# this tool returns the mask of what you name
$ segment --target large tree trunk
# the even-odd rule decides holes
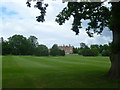
[[[120,79],[120,26],[118,27],[114,27],[113,31],[112,29],[113,35],[113,40],[111,48],[112,48],[111,51],[112,51],[110,56],[111,66],[111,67],[108,73],[108,76],[112,78],[119,79]]]
[[[110,59],[111,63],[111,67],[108,73],[108,75],[110,78],[119,79],[120,79],[120,53],[115,53],[117,54],[111,54]]]
[[[111,46],[112,50],[111,48],[112,52],[110,56],[111,66],[111,67],[108,73],[108,76],[112,78],[120,79],[120,11],[119,13],[120,7],[120,2],[118,3],[119,2],[115,3],[112,3],[112,15],[110,25],[110,29],[111,29],[113,33],[113,37],[112,48]]]

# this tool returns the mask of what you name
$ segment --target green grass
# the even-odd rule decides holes
[[[2,81],[3,85],[2,83],[3,88],[114,88],[118,87],[118,82],[114,80],[108,78],[104,76],[107,72],[109,70],[110,66],[109,58],[107,57],[100,57],[102,56],[94,57],[86,57],[75,55],[68,55],[64,57],[61,56],[57,57],[48,56],[50,57],[44,57],[26,56],[3,56],[2,59],[2,76],[3,74]]]

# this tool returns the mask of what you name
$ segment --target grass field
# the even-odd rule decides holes
[[[3,74],[2,80],[2,84],[3,88],[117,88],[118,86],[118,82],[114,80],[104,77],[104,76],[107,72],[109,70],[110,66],[109,58],[107,57],[100,57],[102,56],[94,57],[86,57],[75,55],[68,55],[64,57],[61,56],[57,57],[48,56],[50,57],[44,57],[26,56],[3,56],[2,59],[2,76]]]

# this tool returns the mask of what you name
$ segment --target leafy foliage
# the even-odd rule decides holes
[[[80,43],[80,47],[83,48],[88,48],[88,46],[84,43]]]
[[[44,22],[45,20],[44,15],[45,17],[46,11],[47,6],[48,8],[48,4],[43,4],[42,0],[41,2],[36,2],[36,6],[35,4],[34,7],[40,10],[40,16],[35,17],[38,19],[35,19],[39,22]],[[28,0],[26,3],[28,7],[31,7],[31,1],[33,0]]]
[[[73,47],[73,53],[76,53],[74,54],[78,53],[78,48]]]
[[[8,41],[1,40],[3,41],[1,42],[0,43],[1,47],[2,45],[2,53],[0,54],[5,55],[28,55],[43,56],[49,56],[49,51],[47,46],[41,44],[40,46],[39,44],[36,37],[34,36],[30,36],[28,39],[22,35],[13,35],[13,36],[8,38]],[[51,50],[50,55],[55,56],[65,56],[65,52],[64,50],[60,50],[56,44],[54,45],[53,46]]]
[[[104,45],[100,45],[94,44],[89,46],[91,47],[88,47],[84,42],[85,47],[82,47],[78,49],[78,53],[79,55],[88,56],[96,56],[100,55],[105,56],[109,56],[111,53],[111,48],[110,50],[111,46],[111,43],[107,44],[109,45],[105,44]]]
[[[59,50],[60,54],[60,56],[65,56],[65,51],[63,50]]]
[[[35,51],[35,55],[40,56],[48,56],[49,55],[48,48],[44,45],[38,45],[38,46]]]
[[[59,55],[59,49],[57,45],[58,44],[54,44],[50,50],[50,55],[55,56]]]
[[[82,50],[81,53],[83,56],[98,56],[99,52],[98,54],[98,51],[95,49],[86,48]],[[80,54],[80,53],[79,52],[79,54]]]
[[[108,8],[104,6],[103,7],[103,2],[101,2],[101,0],[98,1],[100,2],[68,2],[67,6],[64,8],[63,9],[57,16],[57,17],[55,21],[61,25],[67,20],[69,20],[71,16],[74,18],[72,25],[72,28],[71,29],[77,34],[79,33],[79,29],[83,27],[82,26],[81,24],[83,20],[89,20],[88,27],[87,25],[86,31],[89,36],[92,37],[94,33],[100,34],[103,31],[104,27],[108,27],[108,26],[110,22],[111,14],[111,10]],[[46,13],[46,7],[48,7],[48,4],[44,4],[42,0],[40,3],[39,1],[35,3],[37,4],[33,6],[41,11],[40,12],[41,15],[36,17],[38,22],[43,22],[45,21],[44,17]],[[31,7],[31,1],[33,0],[28,0],[26,3],[28,7]]]
[[[103,50],[101,54],[103,55],[101,56],[109,56],[110,55],[110,51],[108,50]]]
[[[2,44],[2,55],[11,54],[11,51],[12,49],[8,41],[4,41],[0,44]]]
[[[66,51],[62,50],[59,49],[57,44],[54,44],[50,50],[50,55],[53,56],[65,56],[65,52]]]
[[[12,37],[8,38],[9,42],[10,45],[12,49],[11,53],[15,55],[27,55],[28,54],[27,50],[28,52],[28,48],[29,44],[27,40],[27,38],[22,35],[13,35]]]
[[[29,46],[29,54],[31,55],[35,55],[35,50],[38,46],[39,44],[36,37],[35,36],[31,36],[28,38]]]
[[[66,20],[69,20],[70,17],[73,16],[74,20],[73,19],[72,30],[77,34],[79,33],[79,29],[83,27],[82,26],[81,24],[83,20],[89,20],[90,22],[88,23],[88,27],[86,29],[87,34],[91,37],[93,36],[93,32],[94,33],[100,34],[103,30],[104,27],[108,26],[109,21],[111,16],[111,14],[108,8],[104,6],[103,7],[101,2],[79,2],[81,3],[75,2],[68,2],[67,7],[66,7],[61,11],[63,12],[60,12],[56,19],[56,22],[58,22],[60,26],[61,25],[64,23],[65,23]]]

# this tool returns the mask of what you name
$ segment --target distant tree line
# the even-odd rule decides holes
[[[80,48],[75,48],[74,46],[73,51],[73,53],[85,56],[96,56],[100,55],[105,56],[109,56],[111,52],[110,47],[111,47],[111,43],[102,45],[93,44],[95,45],[90,45],[90,47],[89,47],[84,43],[80,43]]]
[[[41,45],[43,44],[39,45],[39,44],[36,37],[35,36],[31,36],[27,38],[22,35],[13,35],[13,36],[8,38],[8,41],[7,41],[2,38],[1,39],[0,46],[2,43],[2,55],[28,55],[43,56],[50,56],[48,55],[55,56],[65,56],[65,52],[64,50],[60,50],[57,45],[58,44],[54,44],[52,48],[51,47],[50,51],[46,45]]]
[[[11,37],[9,37],[7,41],[2,38],[1,37],[0,47],[2,43],[2,55],[28,55],[43,56],[50,56],[48,55],[55,56],[65,56],[65,52],[66,51],[62,50],[59,49],[57,44],[54,44],[51,49],[47,49],[49,48],[45,45],[40,44],[39,46],[39,44],[36,37],[35,36],[31,36],[27,38],[22,35],[14,35]],[[80,48],[77,48],[73,47],[73,53],[76,54],[82,55],[85,56],[96,56],[100,55],[105,56],[109,56],[111,52],[110,47],[111,47],[111,43],[102,45],[93,44],[95,45],[90,45],[90,47],[89,47],[84,43],[80,43]]]

